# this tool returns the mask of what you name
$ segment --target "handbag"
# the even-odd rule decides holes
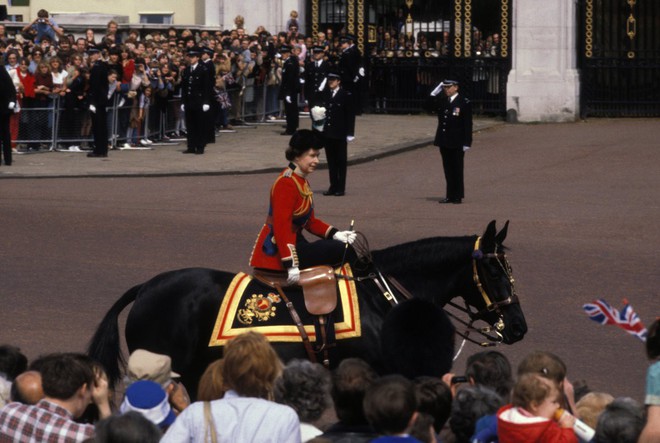
[[[217,443],[217,437],[215,424],[211,412],[211,407],[209,401],[202,402],[204,406],[205,428],[204,441],[206,441],[206,436],[210,433],[211,443]]]

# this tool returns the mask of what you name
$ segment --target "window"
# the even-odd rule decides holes
[[[8,0],[8,6],[13,7],[17,7],[30,6],[30,0]]]
[[[141,13],[139,15],[141,24],[173,24],[173,13]]]

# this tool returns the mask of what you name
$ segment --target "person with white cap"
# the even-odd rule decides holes
[[[158,354],[142,349],[136,349],[129,357],[125,382],[127,385],[131,385],[140,380],[149,380],[158,383],[166,393],[169,399],[169,403],[177,414],[184,410],[190,403],[190,398],[184,386],[172,379],[181,377],[171,369],[171,358],[166,355]]]

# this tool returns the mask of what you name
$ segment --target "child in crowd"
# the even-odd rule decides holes
[[[372,386],[367,390],[363,403],[365,415],[369,423],[381,436],[370,441],[374,443],[421,443],[419,440],[409,435],[411,429],[417,416],[416,409],[417,405],[414,386],[412,382],[400,375],[389,375],[376,380]]]
[[[562,443],[577,443],[578,440],[572,428],[575,420],[570,414],[564,414],[557,420],[555,416],[560,408],[560,402],[561,394],[556,384],[552,381],[539,375],[531,373],[526,373],[521,376],[513,389],[512,404],[504,407],[497,412],[498,422],[498,435],[500,443],[514,443],[532,441],[541,443],[545,442]]]
[[[215,98],[219,105],[215,123],[216,129],[227,131],[233,130],[233,127],[229,123],[229,111],[231,108],[231,101],[226,89],[226,76],[220,75],[216,77],[214,91]]]

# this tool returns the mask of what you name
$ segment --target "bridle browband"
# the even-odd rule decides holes
[[[493,253],[484,253],[481,249],[481,237],[477,237],[474,246],[472,256],[472,270],[474,283],[485,304],[484,308],[475,312],[465,300],[465,308],[449,300],[447,304],[460,311],[467,314],[469,318],[469,323],[446,309],[446,314],[466,327],[464,332],[457,332],[463,339],[484,347],[494,346],[504,341],[501,333],[505,327],[502,307],[520,302],[515,291],[515,281],[512,275],[512,271],[504,252],[497,253],[497,244]],[[488,294],[488,279],[484,278],[482,283],[479,265],[484,258],[495,259],[509,281],[511,288],[511,294],[507,299],[493,302]],[[493,325],[480,328],[473,327],[474,321],[486,321],[485,316],[494,311],[499,318]],[[468,336],[472,331],[486,338],[488,341],[479,341]],[[456,356],[462,351],[463,343]]]

